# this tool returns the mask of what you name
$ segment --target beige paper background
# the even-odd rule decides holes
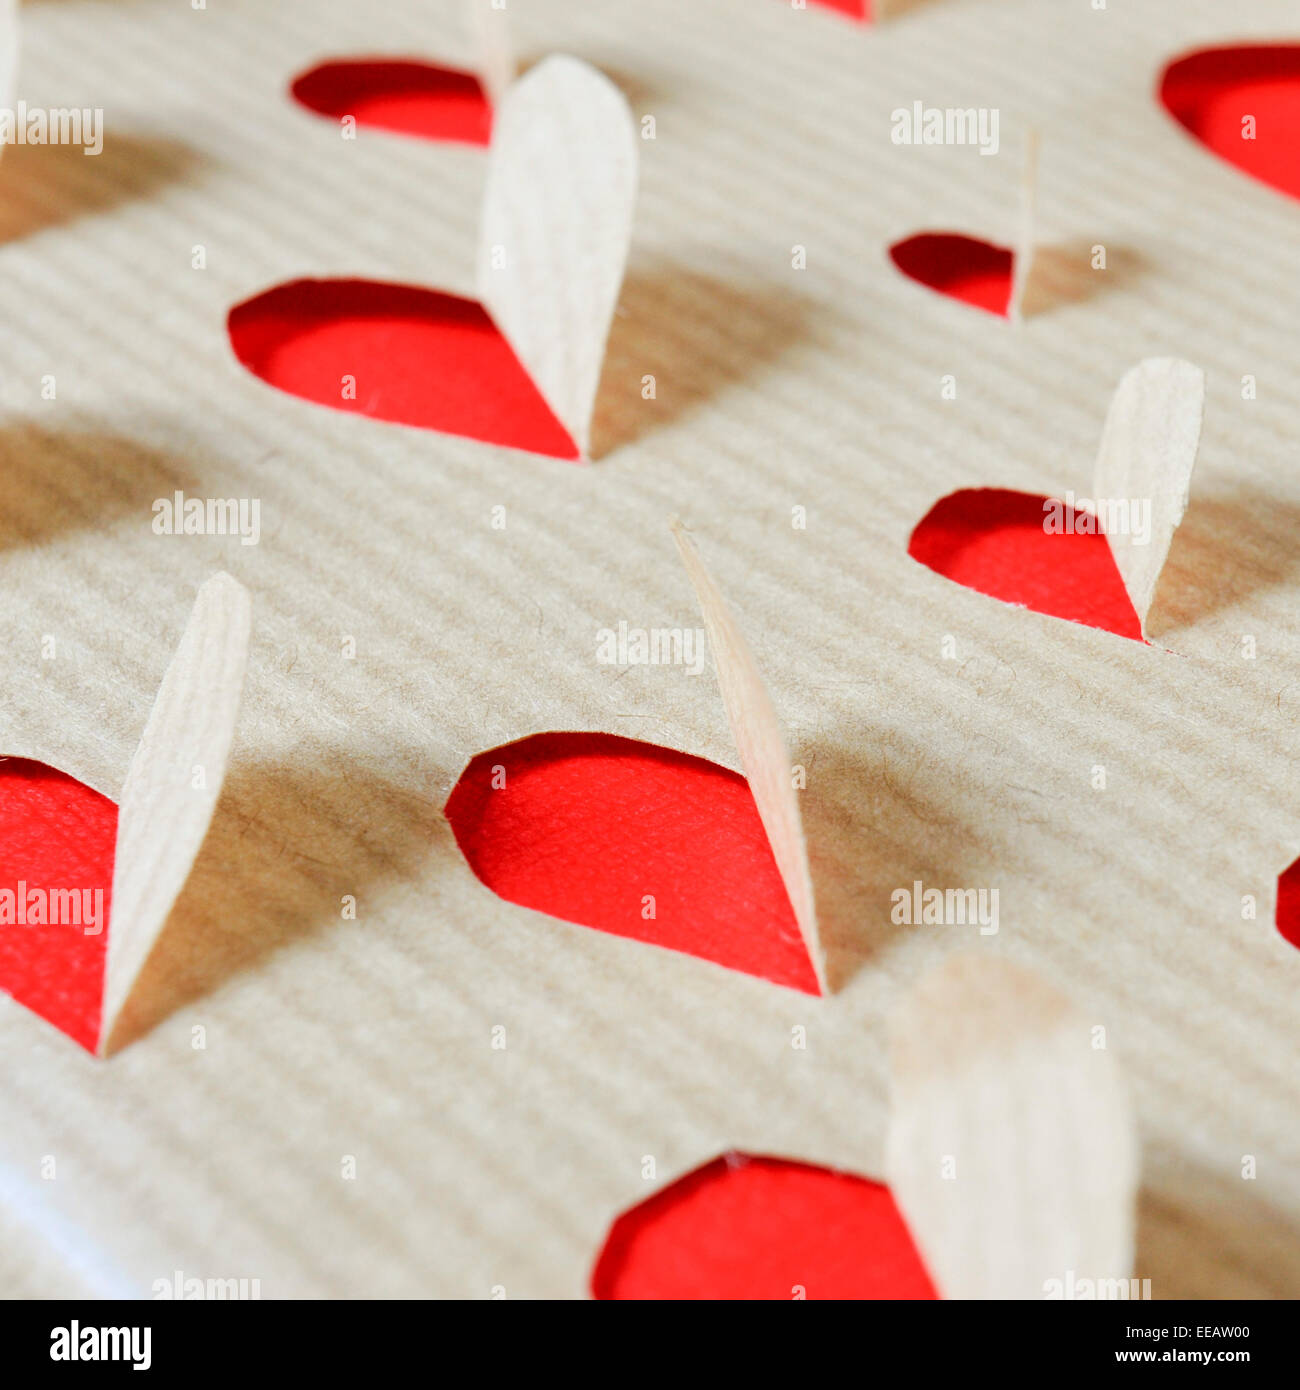
[[[158,1277],[259,1277],[264,1295],[580,1295],[608,1222],[659,1184],[732,1146],[880,1173],[886,1113],[886,1018],[911,980],[950,949],[989,950],[1035,968],[1106,1029],[1131,1091],[1144,1151],[1137,1267],[1158,1296],[1300,1292],[1296,1037],[1300,958],[1270,923],[1275,874],[1300,851],[1297,284],[1300,207],[1196,148],[1152,99],[1161,62],[1193,43],[1298,30],[1287,0],[1112,1],[934,0],[875,30],[771,0],[510,0],[522,60],[566,50],[606,70],[659,135],[642,146],[636,230],[586,469],[332,413],[274,393],[235,364],[223,330],[228,306],[282,278],[342,272],[471,290],[484,154],[363,132],[355,144],[284,97],[291,76],[325,55],[463,51],[455,5],[223,2],[200,11],[155,0],[38,0],[25,6],[19,94],[31,104],[105,106],[105,153],[14,147],[0,160],[0,269],[8,329],[0,340],[0,743],[117,791],[199,583],[223,567],[252,591],[254,638],[231,766],[208,840],[144,983],[157,1025],[105,1065],[12,1002],[0,999],[0,1290],[147,1294]],[[440,806],[472,753],[539,729],[602,728],[737,764],[712,675],[596,664],[599,627],[695,625],[694,601],[664,521],[674,511],[690,526],[753,648],[808,784],[803,803],[821,923],[839,993],[826,1001],[513,908],[479,886],[457,853]],[[1151,355],[1184,356],[1208,371],[1207,415],[1191,503],[1161,586],[1166,652],[993,603],[915,565],[904,554],[910,529],[936,498],[962,485],[1086,491],[1108,398],[1126,368]],[[1022,122],[1043,133],[1038,195],[1040,265],[1056,301],[1017,328],[924,293],[888,265],[888,242],[925,227],[1013,237]],[[889,111],[912,101],[1001,108],[1003,154],[891,146]],[[912,883],[1000,888],[1000,935],[889,925],[889,891]],[[174,491],[262,499],[262,543],[153,536],[149,504]],[[1110,252],[1103,277],[1086,268],[1094,242]],[[1241,374],[1258,375],[1259,400],[1240,401]],[[358,896],[359,920],[339,921],[342,894]]]

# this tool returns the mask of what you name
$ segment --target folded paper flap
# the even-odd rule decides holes
[[[1036,974],[1014,964],[969,954],[951,956],[942,969],[931,972],[916,985],[901,1009],[891,1039],[891,1073],[897,1081],[913,1084],[946,1083],[955,1071],[973,1067],[990,1058],[1000,1061],[1075,1021],[1072,1008],[1062,994],[1045,988]],[[1014,1017],[998,1017],[1012,994],[1017,1002]],[[943,1018],[943,1028],[927,1032],[926,1021]]]
[[[1019,188],[1019,204],[1015,252],[1012,269],[1012,287],[1008,305],[1008,316],[1017,320],[1021,315],[1033,268],[1036,247],[1037,193],[1040,138],[1037,129],[1030,128],[1026,133]]]
[[[679,520],[670,524],[681,558],[697,595],[713,655],[723,702],[741,762],[822,993],[827,992],[824,954],[819,937],[806,845],[790,761],[776,715],[750,650],[731,613]]]
[[[184,634],[162,682],[126,778],[120,804],[100,1042],[101,1051],[186,879],[204,838],[223,780],[242,690],[250,632],[250,599],[242,585],[222,572],[202,585]]]
[[[1138,1159],[1133,1126],[1117,1067],[1095,1031],[1061,995],[1024,968],[978,956],[955,956],[921,982],[895,1020],[891,1041],[892,1111],[885,1158],[889,1179],[939,1285],[948,1297],[1044,1297],[1053,1279],[1130,1277]]]
[[[514,77],[515,61],[509,25],[509,14],[503,3],[500,7],[490,0],[463,0],[465,26],[473,48],[476,70],[492,104],[498,107]]]
[[[1146,359],[1128,372],[1119,384],[1108,411],[1096,463],[1093,486],[1102,528],[1106,531],[1116,563],[1144,630],[1155,592],[1175,532],[1185,513],[1202,427],[1205,379],[1201,369],[1179,358]],[[1129,508],[1149,508],[1148,525],[1135,525]],[[1128,519],[1123,526],[1115,524],[1117,505]]]
[[[478,295],[584,456],[607,338],[627,258],[636,185],[636,131],[625,98],[604,76],[575,58],[549,57],[511,87],[497,112],[484,199],[478,262]]]

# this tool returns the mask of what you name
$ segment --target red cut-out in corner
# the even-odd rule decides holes
[[[748,785],[743,777],[705,759],[610,734],[549,732],[484,752],[475,757],[449,796],[445,811],[463,855],[478,878],[503,899],[574,923],[676,950],[813,994],[820,990]]]
[[[1279,877],[1277,887],[1276,924],[1280,933],[1291,945],[1300,948],[1300,859],[1296,859]]]
[[[352,413],[572,460],[579,458],[577,447],[481,304],[441,292],[406,285],[350,279],[302,280],[280,284],[233,307],[228,314],[228,334],[237,359],[255,376],[290,395]]]
[[[1076,525],[1096,524],[1092,517],[1060,504],[1065,534],[1049,534],[1044,530],[1046,497],[1002,489],[969,489],[955,492],[936,503],[914,530],[907,550],[914,559],[957,583],[1003,601],[1142,641],[1141,628],[1104,534],[1071,533]]]
[[[613,1225],[592,1274],[591,1287],[596,1299],[645,1300],[792,1299],[801,1288],[808,1299],[931,1300],[938,1296],[888,1187],[855,1176],[798,1162],[733,1154],[711,1161],[625,1213]]]
[[[491,141],[492,106],[476,75],[412,59],[354,58],[325,61],[296,77],[289,88],[293,98],[312,112],[339,120],[351,115],[358,124],[431,140],[486,145]]]
[[[894,263],[903,274],[934,291],[1002,317],[1007,317],[1013,285],[1014,252],[959,233],[922,232],[901,240],[890,247],[889,253]]]
[[[1162,72],[1158,89],[1159,99],[1172,116],[1201,144],[1245,173],[1293,197],[1300,197],[1300,44],[1217,47],[1196,51],[1172,61]],[[1247,117],[1254,119],[1253,138],[1242,138],[1251,129],[1243,125]]]
[[[117,807],[112,801],[71,777],[36,761],[11,758],[0,760],[0,988],[93,1052],[98,1042],[117,827]],[[101,932],[87,936],[82,925],[68,921],[70,900],[54,893],[83,890],[103,890]],[[28,910],[42,899],[49,905],[43,916],[59,915],[60,923],[31,924],[14,921],[19,891]]]
[[[815,3],[855,19],[866,21],[871,18],[871,9],[870,0],[814,0]]]

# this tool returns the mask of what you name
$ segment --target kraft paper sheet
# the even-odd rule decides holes
[[[25,4],[17,92],[30,104],[103,106],[105,151],[13,146],[0,159],[0,263],[10,328],[0,345],[0,748],[48,761],[116,795],[199,586],[224,569],[252,596],[248,663],[223,791],[189,879],[131,994],[131,1041],[96,1060],[27,1010],[0,998],[0,1291],[143,1295],[172,1275],[259,1278],[263,1295],[581,1296],[609,1223],[652,1191],[728,1149],[781,1155],[883,1178],[890,1116],[889,1024],[915,984],[960,951],[1024,972],[1105,1038],[1132,1110],[1140,1159],[1133,1269],[1159,1297],[1300,1292],[1300,1145],[1295,1118],[1300,957],[1272,922],[1276,877],[1300,852],[1299,394],[1294,387],[1298,205],[1217,161],[1176,126],[1153,97],[1163,62],[1198,43],[1297,33],[1289,0],[1225,12],[1214,0],[1064,6],[1032,0],[929,0],[873,27],[773,0],[510,0],[511,38],[525,81],[552,54],[592,64],[627,98],[639,167],[629,257],[595,397],[588,468],[352,417],[276,393],[236,363],[223,328],[228,307],[279,280],[347,274],[475,293],[475,250],[491,162],[484,150],[339,129],[288,99],[289,80],[322,58],[384,52],[475,68],[484,60],[458,3],[223,0],[202,10],[150,0]],[[608,730],[740,766],[716,683],[676,667],[611,668],[595,660],[600,628],[695,626],[694,596],[665,521],[687,525],[762,672],[792,760],[808,770],[799,801],[833,992],[820,998],[510,906],[473,878],[440,809],[475,753],[542,729]],[[1177,357],[1205,371],[1204,423],[1191,498],[1160,578],[1160,640],[1149,646],[988,600],[909,560],[908,535],[935,500],[961,487],[1083,491],[1115,384],[1139,361]],[[893,270],[886,247],[914,230],[1003,227],[1018,197],[1028,128],[1039,132],[1033,295],[1014,324],[931,294]],[[914,102],[1001,109],[1002,152],[892,145],[889,113]],[[261,542],[153,534],[151,504],[175,492],[261,499]],[[1000,930],[893,925],[890,893],[913,885],[999,889]]]

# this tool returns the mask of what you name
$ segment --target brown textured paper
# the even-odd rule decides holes
[[[886,1148],[885,1173],[939,1290],[945,1297],[1039,1299],[1089,1281],[1129,1281],[1132,1271],[1138,1163],[1131,1115],[1105,1035],[1031,971],[994,959],[958,954],[918,984],[895,1022],[891,1044],[892,1104]]]
[[[887,1022],[912,984],[957,950],[987,950],[1063,989],[1123,1063],[1143,1146],[1135,1270],[1157,1297],[1300,1294],[1300,1189],[1296,1049],[1300,956],[1271,922],[1275,880],[1300,845],[1299,395],[1293,390],[1300,205],[1214,160],[1154,104],[1155,75],[1172,55],[1225,34],[1220,0],[1071,5],[932,0],[879,27],[772,0],[510,0],[521,55],[570,54],[607,74],[642,124],[636,231],[597,395],[598,466],[585,468],[321,408],[267,388],[235,362],[222,325],[252,285],[341,274],[475,292],[473,250],[490,155],[416,140],[345,141],[286,97],[291,77],[330,53],[456,53],[464,27],[457,3],[227,0],[207,5],[63,2],[24,6],[22,98],[106,110],[104,153],[12,146],[0,160],[0,266],[12,331],[0,337],[0,744],[116,794],[199,584],[224,569],[250,591],[258,619],[227,777],[203,846],[129,1006],[155,1001],[154,1025],[99,1067],[40,1018],[0,997],[0,1290],[149,1296],[157,1279],[257,1277],[263,1296],[584,1297],[600,1242],[619,1212],[728,1149],[777,1154],[880,1178],[888,1113]],[[697,622],[663,517],[688,517],[752,648],[807,786],[799,799],[835,994],[820,999],[518,908],[487,893],[460,856],[441,807],[469,757],[540,729],[613,730],[740,768],[708,674],[595,661],[600,628]],[[1094,455],[1107,400],[1133,363],[1174,352],[1207,370],[1207,408],[1194,494],[1159,583],[1168,652],[1011,606],[955,585],[908,558],[908,537],[938,496],[985,485],[1054,496],[1065,470]],[[962,313],[896,272],[886,250],[902,229],[1003,226],[1020,156],[1012,120],[1042,129],[1038,239],[1061,252],[1052,303],[1010,332],[991,314]],[[1003,151],[892,145],[890,112],[913,103],[1002,109]],[[918,882],[1000,890],[999,932],[893,923],[890,893]],[[180,488],[193,497],[261,499],[262,540],[153,534],[150,505]],[[1293,0],[1259,0],[1230,18],[1232,41],[1294,31]]]
[[[559,56],[544,59],[511,89],[496,113],[480,233],[478,283],[480,297],[585,458],[588,451],[591,418],[609,331],[627,258],[636,190],[637,136],[625,99],[606,77],[574,58]]]
[[[1131,369],[1120,383],[1109,407],[1095,467],[1093,485],[1097,500],[1150,503],[1150,534],[1148,542],[1139,544],[1131,533],[1108,533],[1108,541],[1145,636],[1147,619],[1174,535],[1185,515],[1201,432],[1205,389],[1204,373],[1191,363],[1176,359],[1150,359]]]
[[[775,712],[751,652],[730,611],[699,556],[698,550],[680,523],[674,519],[671,529],[681,558],[699,602],[714,659],[720,691],[737,751],[822,993],[828,992],[825,956],[818,933],[811,876],[791,763]]]
[[[21,50],[21,26],[18,0],[0,0],[0,103],[7,107],[14,106],[17,89]]]
[[[188,624],[161,685],[126,779],[119,805],[112,894],[112,919],[107,951],[100,1043],[101,1053],[109,1046],[116,1022],[186,880],[206,834],[223,783],[244,679],[250,631],[250,603],[247,591],[227,574],[218,574],[201,587]]]

